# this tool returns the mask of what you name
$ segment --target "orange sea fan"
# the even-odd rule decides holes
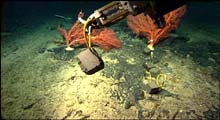
[[[140,14],[136,16],[129,15],[127,18],[127,22],[129,27],[131,28],[133,32],[139,36],[140,35],[142,35],[148,38],[149,42],[149,46],[153,48],[153,46],[159,42],[159,40],[160,40],[169,36],[170,31],[176,29],[178,26],[180,22],[180,18],[182,17],[186,10],[186,6],[184,5],[164,15],[165,22],[165,26],[163,28],[159,28],[155,23],[153,19],[148,15],[145,16],[144,13]]]

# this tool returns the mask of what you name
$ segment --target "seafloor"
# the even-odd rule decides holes
[[[132,34],[131,30],[127,26],[125,19],[109,28],[114,29],[123,44],[121,49],[114,49],[109,52],[104,52],[101,48],[95,47],[105,63],[105,68],[93,75],[86,75],[80,68],[75,58],[77,54],[86,48],[83,46],[75,46],[73,52],[68,52],[64,50],[66,44],[62,44],[63,38],[57,31],[57,25],[61,24],[66,28],[70,28],[76,19],[77,14],[81,8],[87,15],[91,14],[95,8],[101,7],[104,3],[94,6],[96,2],[82,2],[78,3],[60,2],[11,2],[3,5],[1,40],[1,118],[6,119],[72,119],[99,118],[111,119],[116,118],[126,119],[130,118],[139,119],[149,118],[154,119],[220,119],[220,45],[220,2],[190,2],[188,6],[179,28],[175,31],[171,37],[160,42],[155,48],[153,63],[150,63],[148,54],[144,53],[147,43],[147,39],[138,37]],[[150,72],[156,73],[159,71],[167,76],[160,80],[164,82],[163,90],[158,94],[154,95],[148,94],[146,90],[146,64],[152,64],[156,68]],[[72,18],[70,19],[63,19],[55,17],[56,14]]]

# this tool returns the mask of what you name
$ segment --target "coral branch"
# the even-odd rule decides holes
[[[106,51],[108,51],[112,49],[113,48],[119,48],[121,47],[121,43],[116,36],[114,31],[106,28],[104,28],[103,31],[101,31],[99,35],[94,38],[96,39],[92,39],[92,43],[93,43],[99,46]]]
[[[150,18],[150,16],[149,15],[145,16],[143,12],[142,14],[135,16],[129,15],[127,18],[127,22],[129,27],[132,29],[133,33],[137,34],[138,36],[141,35],[142,35],[148,38],[149,41],[151,46],[152,46],[158,43],[159,41],[160,40],[165,38],[169,36],[170,31],[176,29],[178,26],[180,22],[180,18],[182,17],[185,12],[186,8],[186,6],[184,5],[164,15],[165,23],[165,27],[161,28],[160,28],[156,25],[154,20]]]
[[[119,39],[117,37],[113,30],[112,30],[105,28],[103,29],[94,29],[92,32],[92,38],[91,40],[92,44],[98,45],[100,47],[106,51],[108,51],[112,49],[113,48],[119,48],[121,47],[121,43]],[[70,47],[77,44],[82,45],[86,43],[83,34],[83,26],[80,22],[78,19],[68,32],[64,29],[59,26],[58,25],[58,30],[63,37],[64,37],[66,41],[67,47]],[[83,13],[81,11],[79,15],[81,18],[83,15]]]

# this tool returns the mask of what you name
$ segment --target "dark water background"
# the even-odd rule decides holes
[[[85,1],[77,2],[71,1],[73,2],[67,1],[46,1],[48,2],[40,1],[11,1],[9,2],[3,2],[2,14],[3,30],[4,31],[14,31],[16,27],[25,23],[33,24],[37,24],[36,25],[45,19],[50,18],[54,18],[54,14],[55,14],[72,17],[77,17],[77,13],[81,10],[85,11],[87,17],[88,16],[96,9],[99,8],[108,3],[110,2],[108,1]],[[190,17],[190,21],[198,22],[204,24],[202,25],[207,25],[209,24],[214,26],[219,27],[220,15],[220,2],[204,2],[194,1],[192,2],[187,2],[188,6],[187,11],[185,17]]]
[[[77,18],[78,13],[81,9],[82,10],[86,13],[85,17],[92,13],[95,9],[100,7],[104,5],[109,2],[91,2],[93,1],[88,2],[84,1],[85,2],[71,2],[63,1],[65,2],[59,1],[52,1],[48,2],[40,1],[39,2],[35,1],[31,2],[32,1],[12,1],[10,2],[3,2],[3,14],[2,12],[3,31],[12,31],[16,30],[16,28],[23,25],[24,24],[29,24],[37,26],[38,25],[47,19],[56,19],[54,16],[55,14],[64,16],[68,17]]]

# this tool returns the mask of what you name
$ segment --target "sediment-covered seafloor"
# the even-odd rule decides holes
[[[8,34],[2,34],[1,45],[1,118],[4,119],[99,119],[126,119],[130,118],[137,119],[219,119],[220,105],[220,53],[219,28],[214,21],[210,23],[209,19],[203,20],[202,15],[197,12],[198,8],[202,7],[213,7],[210,11],[209,18],[215,19],[219,20],[220,16],[212,12],[220,9],[215,7],[218,2],[204,5],[204,3],[192,3],[183,19],[180,27],[173,33],[174,35],[162,41],[155,47],[154,58],[152,62],[145,50],[147,43],[146,38],[142,38],[135,36],[126,24],[126,19],[110,27],[115,31],[122,44],[122,48],[118,49],[114,49],[109,52],[105,52],[96,46],[94,46],[102,58],[105,63],[105,68],[99,72],[92,75],[86,75],[80,68],[75,58],[80,52],[86,49],[85,46],[75,46],[73,51],[69,52],[64,49],[66,47],[62,37],[57,30],[57,25],[62,24],[67,28],[71,27],[73,21],[66,21],[62,19],[58,19],[53,16],[46,17],[42,17],[36,21],[30,22],[21,19],[17,19],[19,24],[10,28],[13,31]],[[165,83],[160,93],[155,95],[150,95],[146,89],[147,80],[146,71],[148,70],[153,74],[163,73],[167,77],[159,81]],[[150,69],[146,68],[149,65],[154,66]]]

